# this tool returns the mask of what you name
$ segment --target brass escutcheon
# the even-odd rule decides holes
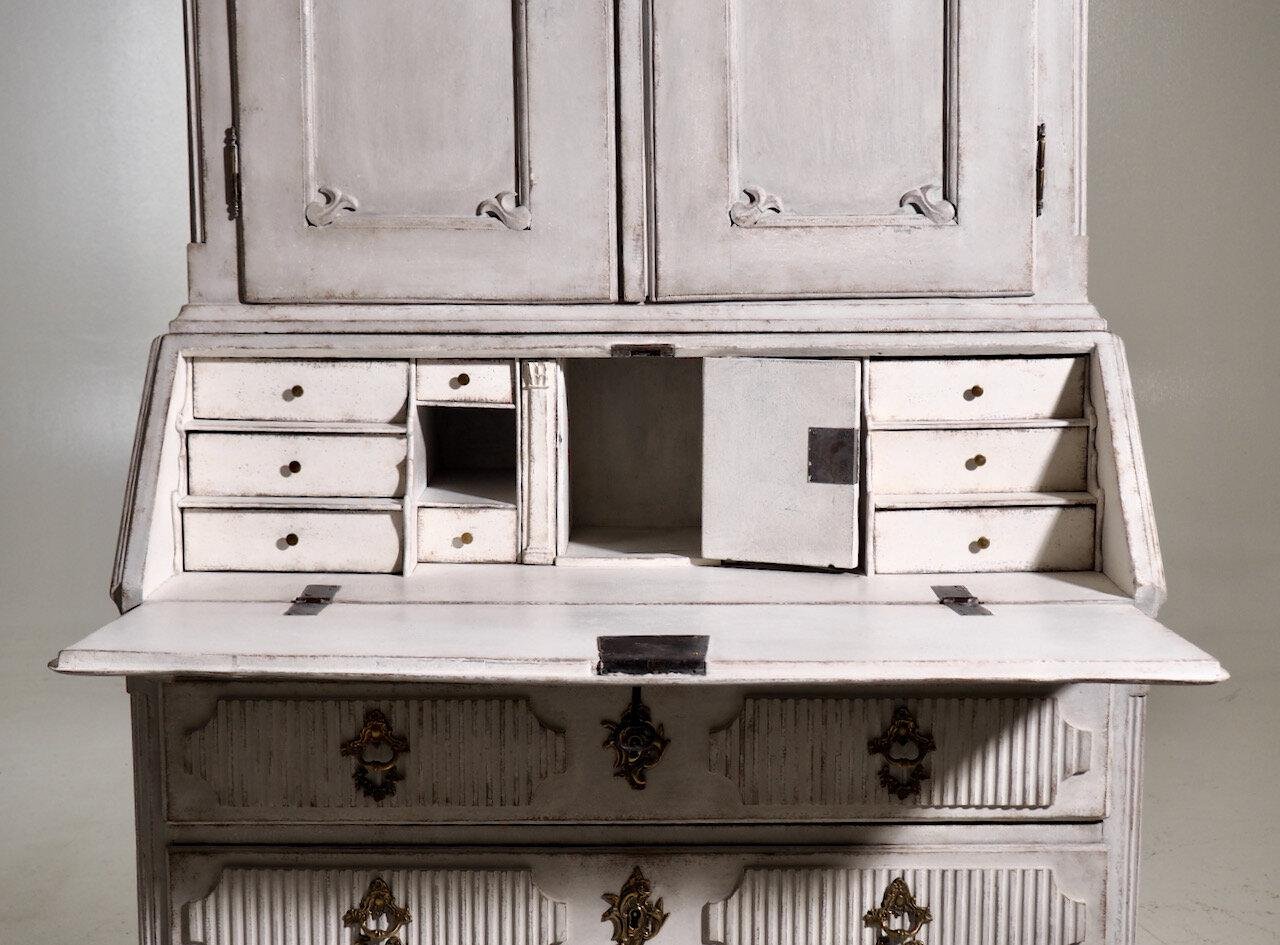
[[[881,755],[884,760],[879,770],[879,781],[890,793],[902,800],[919,795],[922,783],[931,776],[925,761],[928,754],[936,750],[936,744],[931,735],[920,730],[918,722],[906,705],[896,707],[891,721],[882,734],[867,741],[870,755]]]
[[[647,786],[647,770],[658,764],[669,742],[661,724],[656,725],[652,722],[650,709],[640,700],[640,687],[633,687],[631,702],[623,711],[618,721],[602,720],[602,724],[609,730],[602,746],[614,752],[614,776],[623,777],[633,789],[642,790]]]
[[[401,928],[413,920],[410,911],[397,904],[389,886],[381,877],[376,877],[371,883],[359,904],[347,910],[342,917],[343,926],[357,929],[354,945],[402,945],[399,935]]]
[[[381,710],[375,708],[366,711],[362,728],[356,737],[343,743],[340,748],[340,755],[356,757],[357,763],[352,779],[365,795],[379,801],[396,793],[396,783],[404,778],[396,764],[400,755],[409,752],[408,738],[393,732],[389,721]]]
[[[656,936],[669,916],[663,909],[663,899],[659,898],[651,904],[652,884],[643,874],[639,866],[635,866],[619,894],[605,893],[601,896],[610,906],[601,916],[601,921],[610,921],[613,925],[613,941],[619,945],[641,945]]]
[[[925,945],[916,938],[924,925],[933,920],[929,909],[917,903],[906,882],[901,878],[895,878],[886,889],[879,908],[870,910],[864,916],[864,925],[878,931],[876,945]],[[893,920],[905,920],[905,927],[897,928],[890,927]]]

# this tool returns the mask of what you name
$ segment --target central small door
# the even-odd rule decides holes
[[[1033,291],[1033,226],[1035,214],[1034,3],[991,0],[665,0],[653,5],[653,163],[656,298],[667,300],[882,296],[1023,295]]]
[[[703,486],[702,541],[703,557],[723,560],[851,569],[859,564],[860,398],[860,362],[853,360],[810,360],[753,358],[709,358],[704,361]]]
[[[253,0],[236,6],[237,120],[240,156],[244,299],[253,302],[386,301],[610,301],[615,293],[612,113],[612,5],[606,0],[467,0]]]

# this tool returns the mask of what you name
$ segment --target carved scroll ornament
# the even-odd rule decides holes
[[[902,800],[921,794],[921,784],[931,776],[926,763],[927,755],[936,750],[936,743],[930,734],[922,731],[912,712],[905,706],[899,706],[895,710],[891,721],[882,734],[868,741],[868,753],[884,758],[879,773],[880,782],[890,793]]]
[[[310,201],[305,207],[305,217],[309,225],[319,227],[331,225],[341,211],[354,212],[359,208],[358,199],[336,188],[319,187],[318,191],[323,199]]]
[[[903,208],[911,207],[935,224],[949,224],[955,221],[957,213],[956,206],[950,201],[942,197],[942,188],[936,185],[929,184],[908,192],[902,196],[899,206]]]
[[[610,906],[601,916],[601,921],[610,921],[613,926],[612,940],[618,945],[642,945],[657,935],[669,916],[663,909],[662,897],[651,903],[652,885],[637,865],[618,894],[605,892],[602,897]]]
[[[733,204],[730,210],[730,218],[733,225],[741,227],[751,227],[756,225],[767,212],[780,214],[784,211],[780,199],[758,187],[749,187],[742,190],[747,199]]]
[[[521,204],[518,195],[511,191],[505,191],[483,201],[477,208],[477,215],[494,217],[511,230],[520,231],[531,229],[531,212],[528,206]]]

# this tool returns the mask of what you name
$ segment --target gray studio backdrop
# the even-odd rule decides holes
[[[1276,0],[1096,0],[1091,17],[1090,212],[1093,300],[1128,343],[1171,592],[1163,619],[1222,659],[1235,677],[1216,689],[1156,691],[1151,702],[1139,940],[1145,943],[1270,945],[1280,933],[1280,755],[1278,477],[1280,462],[1280,238],[1280,45]],[[147,347],[183,302],[187,207],[180,0],[0,0],[0,393],[4,429],[0,444],[0,614],[0,941],[122,945],[135,935],[129,723],[121,681],[60,679],[44,668],[57,649],[113,616],[106,589]]]

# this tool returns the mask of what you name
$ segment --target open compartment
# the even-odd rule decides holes
[[[417,408],[420,482],[419,507],[444,507],[475,506],[512,508],[516,507],[518,456],[517,418],[515,409],[449,405],[422,405]]]
[[[567,409],[567,464],[566,529],[562,529],[560,559],[659,558],[695,558],[701,554],[703,415],[703,362],[696,359],[638,358],[630,359],[568,359],[563,364]]]

